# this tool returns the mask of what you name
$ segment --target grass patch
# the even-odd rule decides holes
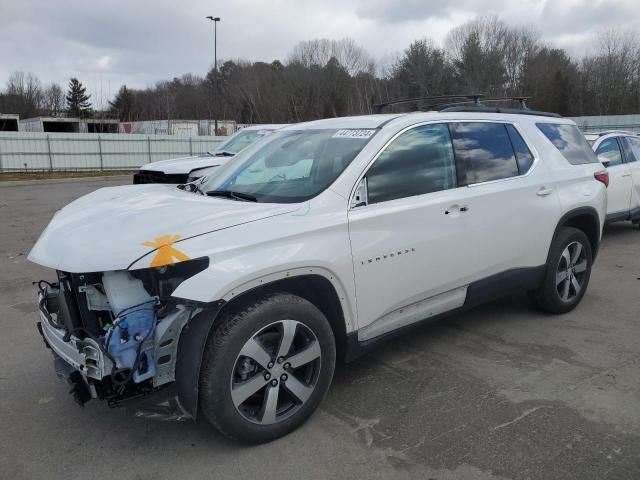
[[[134,171],[132,170],[118,170],[90,171],[78,170],[76,171],[40,171],[18,172],[0,172],[0,182],[5,181],[54,179],[63,178],[103,177],[104,176],[132,175]]]

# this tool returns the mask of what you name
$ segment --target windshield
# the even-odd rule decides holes
[[[368,129],[352,129],[344,130],[333,129],[329,130],[297,130],[276,132],[258,146],[235,158],[220,169],[201,189],[207,192],[231,191],[240,194],[249,195],[259,202],[292,203],[308,200],[327,188],[342,172],[363,148],[374,134],[376,130]]]
[[[272,132],[271,130],[242,130],[233,135],[214,150],[208,153],[212,155],[223,152],[237,154],[245,148]]]

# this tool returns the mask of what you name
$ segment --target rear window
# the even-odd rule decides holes
[[[584,136],[575,125],[548,123],[536,123],[538,128],[553,144],[571,164],[575,165],[593,163],[598,163],[597,159],[593,151],[587,142]]]
[[[465,185],[519,176],[519,171],[511,141],[504,124],[500,123],[476,122],[449,124],[456,157],[463,167],[460,173],[460,183]]]

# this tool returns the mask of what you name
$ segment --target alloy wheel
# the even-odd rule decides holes
[[[295,320],[280,320],[264,327],[250,338],[243,346],[235,361],[231,377],[231,395],[234,406],[243,417],[251,422],[264,425],[278,423],[295,414],[310,398],[318,381],[321,363],[321,350],[319,341],[313,331],[307,326]]]
[[[561,255],[558,264],[556,272],[556,289],[560,299],[564,302],[570,302],[579,295],[582,290],[586,271],[587,273],[588,262],[585,249],[581,243],[577,241],[573,241],[566,246]]]

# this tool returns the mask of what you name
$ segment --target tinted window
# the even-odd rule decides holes
[[[417,127],[399,136],[377,159],[367,173],[368,203],[375,203],[454,188],[456,184],[455,162],[448,127],[444,124],[436,124]]]
[[[598,147],[596,151],[597,159],[602,163],[609,167],[622,164],[622,156],[617,140],[614,138],[610,138],[603,141]]]
[[[536,123],[538,128],[554,145],[571,164],[597,163],[597,159],[591,148],[587,142],[584,136],[575,125],[547,123]]]
[[[450,128],[456,157],[462,169],[460,181],[464,184],[471,184],[517,176],[519,172],[512,145],[504,124],[496,123],[479,122],[477,123],[451,123]]]
[[[520,174],[524,174],[528,171],[533,163],[533,156],[523,139],[513,125],[506,125],[507,130],[512,144],[516,154],[516,157]]]
[[[640,156],[640,139],[631,137],[618,137],[621,143],[625,154],[625,158],[627,162],[633,162],[637,161]],[[631,142],[636,142],[635,152]]]

